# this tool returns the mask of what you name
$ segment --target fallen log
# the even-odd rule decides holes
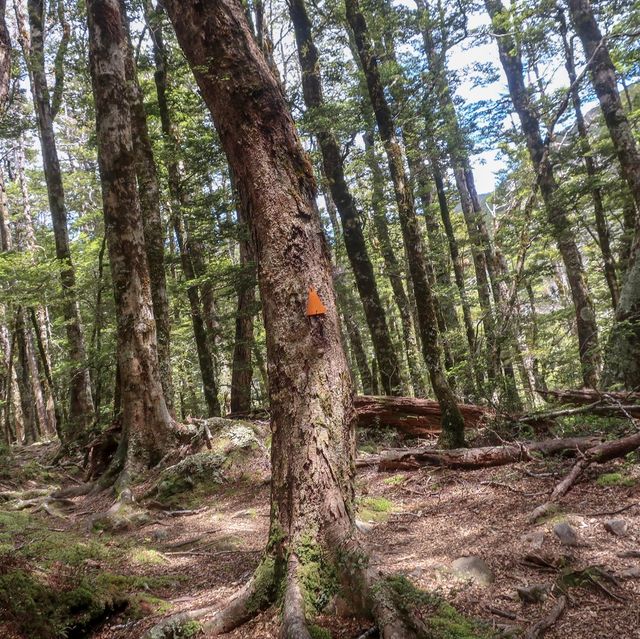
[[[390,450],[377,458],[368,458],[357,461],[358,466],[371,465],[377,461],[379,472],[387,472],[401,470],[415,470],[423,466],[442,466],[454,469],[464,469],[468,470],[505,465],[534,459],[535,454],[550,455],[565,453],[573,454],[591,449],[602,441],[599,437],[576,437],[570,438],[551,439],[538,442],[521,443],[465,449],[442,450],[426,447]]]
[[[617,440],[601,443],[586,450],[567,475],[557,484],[548,500],[539,506],[530,514],[529,521],[534,522],[549,512],[561,498],[567,494],[587,468],[593,463],[601,464],[616,458],[624,456],[640,447],[640,432]]]
[[[563,404],[580,406],[592,404],[596,407],[601,406],[622,407],[630,412],[633,416],[640,416],[640,392],[603,392],[592,389],[582,389],[548,390],[536,389],[537,393],[542,396],[545,401],[553,401]]]
[[[370,427],[380,425],[392,426],[406,434],[414,437],[427,435],[438,434],[441,429],[441,410],[437,401],[419,398],[383,396],[355,396],[354,401],[354,406],[357,413],[359,427]],[[486,407],[468,404],[458,404],[467,428],[477,428],[483,423],[494,417],[493,411]]]
[[[441,412],[439,404],[436,400],[408,397],[376,396],[354,396],[354,405],[357,415],[357,426],[362,427],[375,427],[383,425],[394,427],[408,436],[415,437],[434,435],[440,434],[441,428]],[[490,408],[468,404],[459,404],[467,428],[478,428],[481,424],[496,416]],[[269,419],[268,409],[257,409],[247,413],[229,413],[225,418],[242,419]]]

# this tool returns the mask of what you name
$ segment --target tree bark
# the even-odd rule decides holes
[[[454,447],[464,445],[464,420],[458,408],[455,396],[448,382],[442,366],[442,350],[438,337],[437,321],[432,290],[429,283],[425,260],[424,246],[417,222],[412,194],[406,176],[404,166],[404,153],[395,133],[395,126],[380,77],[378,63],[372,51],[365,19],[356,0],[346,0],[347,18],[354,35],[361,64],[366,77],[369,94],[381,137],[384,143],[394,187],[405,247],[407,252],[418,314],[423,353],[434,392],[442,408],[442,445]]]
[[[582,375],[585,386],[595,388],[598,382],[600,362],[595,314],[588,290],[581,256],[576,243],[573,229],[567,214],[558,197],[558,189],[549,155],[540,132],[540,122],[529,92],[525,85],[522,60],[518,47],[510,31],[512,27],[509,21],[504,19],[509,15],[501,0],[485,0],[485,5],[495,29],[501,63],[507,78],[511,100],[518,116],[532,163],[537,174],[539,187],[544,200],[548,220],[561,255],[569,282],[575,311]]]
[[[86,362],[85,345],[76,291],[75,272],[70,251],[64,189],[57,151],[49,93],[45,68],[44,35],[44,9],[42,0],[28,0],[28,9],[30,30],[27,34],[19,2],[15,3],[21,42],[29,71],[41,146],[43,167],[46,182],[56,250],[56,256],[60,264],[60,274],[63,298],[63,309],[70,364],[69,417],[65,430],[66,444],[83,439],[93,418],[93,408],[90,377]]]
[[[329,127],[323,123],[326,116],[321,112],[325,105],[321,83],[319,55],[313,40],[311,22],[308,15],[304,0],[290,0],[287,5],[294,28],[302,74],[302,85],[305,104],[311,115],[319,119],[313,129],[318,140],[323,160],[323,168],[333,200],[340,215],[346,252],[352,268],[378,363],[382,385],[386,394],[397,395],[402,394],[402,384],[398,359],[388,328],[385,310],[380,299],[373,269],[363,233],[360,213],[357,209],[355,201],[348,187],[344,171],[342,155],[337,139]]]
[[[32,443],[38,440],[39,434],[37,424],[37,416],[29,367],[27,347],[27,343],[28,337],[24,320],[24,313],[22,307],[18,307],[16,311],[15,328],[17,351],[17,356],[15,362],[24,428],[24,444]]]
[[[121,97],[126,94],[125,58],[127,46],[119,0],[91,0],[87,5],[90,66],[96,109],[98,152],[105,223],[117,314],[117,358],[120,381],[118,385],[121,393],[122,447],[126,453],[118,482],[122,488],[141,468],[153,466],[163,457],[173,442],[173,423],[164,398],[157,357],[156,333],[142,219],[137,190],[130,109]]]
[[[617,87],[615,68],[588,0],[567,0],[573,26],[581,41],[590,66],[591,78],[620,166],[622,176],[628,184],[636,206],[635,234],[615,316],[615,323],[607,347],[605,384],[621,384],[630,390],[640,386],[640,216],[638,212],[640,208],[640,155],[630,123],[625,114]]]
[[[161,195],[156,163],[148,128],[143,96],[138,77],[130,35],[125,2],[121,0],[121,9],[127,41],[125,62],[129,92],[129,100],[138,189],[144,232],[145,246],[149,271],[155,323],[156,327],[159,370],[166,404],[170,413],[174,413],[173,400],[174,392],[172,379],[170,321],[164,258],[164,235],[160,199]]]
[[[267,340],[272,418],[272,502],[270,541],[262,561],[251,582],[230,599],[225,609],[215,614],[204,628],[213,633],[228,631],[274,600],[277,592],[285,592],[283,636],[306,636],[305,614],[299,603],[305,586],[299,575],[310,561],[309,548],[321,566],[332,563],[357,595],[375,598],[373,570],[356,566],[354,551],[360,548],[354,537],[354,415],[350,377],[341,343],[330,258],[315,203],[315,185],[310,162],[303,152],[282,92],[248,27],[242,5],[238,0],[220,0],[216,2],[165,0],[165,6],[213,118],[236,181],[254,243]],[[324,314],[306,317],[308,287],[314,287],[327,310]],[[381,623],[381,635],[389,637],[393,622]]]

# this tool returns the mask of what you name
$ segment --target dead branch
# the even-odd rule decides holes
[[[522,461],[530,461],[536,453],[544,455],[585,451],[599,444],[603,440],[595,437],[552,439],[539,442],[509,444],[501,446],[484,447],[468,449],[441,450],[425,447],[389,450],[378,458],[378,470],[382,472],[401,470],[414,470],[424,466],[443,466],[451,468],[467,470],[505,465]],[[365,465],[369,465],[375,460],[367,456]]]
[[[568,493],[581,475],[593,463],[600,464],[625,455],[640,447],[640,432],[614,441],[602,443],[586,450],[567,475],[555,487],[548,501],[535,508],[528,519],[533,522],[548,513],[557,502]]]

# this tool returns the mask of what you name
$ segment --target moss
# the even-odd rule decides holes
[[[254,573],[254,579],[253,592],[247,604],[247,608],[251,613],[260,610],[270,603],[273,599],[276,579],[275,578],[275,559],[270,555],[265,555],[256,569]]]
[[[358,511],[361,519],[365,521],[385,521],[393,507],[393,503],[389,500],[383,497],[366,497],[359,500]]]
[[[402,616],[406,624],[414,630],[420,639],[489,639],[496,636],[489,629],[478,622],[464,616],[438,595],[428,593],[417,588],[407,579],[402,576],[395,575],[388,577],[375,585],[376,596],[388,599],[388,604],[397,609]]]
[[[134,548],[129,554],[130,561],[140,565],[156,565],[166,563],[166,558],[161,553],[153,549],[139,548]]]
[[[318,543],[315,534],[311,533],[301,537],[295,548],[295,553],[299,561],[299,575],[306,607],[309,614],[313,614],[322,611],[333,596],[338,592],[339,586],[336,567]]]
[[[320,626],[314,624],[309,626],[308,630],[310,635],[312,639],[332,639],[332,635],[329,630]]]
[[[383,484],[390,486],[395,486],[403,484],[406,479],[406,476],[402,474],[398,474],[387,478],[383,480]]]
[[[185,623],[182,627],[178,635],[174,636],[187,639],[188,638],[194,637],[201,633],[202,629],[201,623],[196,620],[190,620]]]
[[[603,487],[619,486],[624,487],[628,487],[636,485],[638,479],[618,472],[608,473],[599,476],[596,482],[598,486]]]

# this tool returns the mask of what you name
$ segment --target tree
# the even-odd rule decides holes
[[[540,130],[540,121],[531,96],[525,84],[523,65],[519,45],[514,39],[510,15],[500,0],[485,0],[485,5],[496,34],[501,63],[508,81],[510,97],[520,122],[531,161],[536,172],[537,183],[544,200],[548,221],[562,258],[570,286],[575,313],[583,381],[586,386],[595,388],[598,381],[600,362],[598,347],[598,332],[594,309],[589,293],[581,257],[567,213],[560,198],[548,147],[544,142]]]
[[[304,100],[307,108],[316,118],[315,133],[318,139],[323,159],[323,170],[327,179],[332,198],[341,217],[344,242],[359,292],[377,359],[381,381],[386,394],[401,395],[402,386],[398,358],[388,329],[385,310],[380,299],[372,265],[368,252],[360,220],[361,216],[346,181],[341,152],[338,142],[327,123],[326,115],[322,112],[325,107],[321,81],[319,55],[313,39],[311,24],[304,0],[289,0],[289,12],[294,28],[299,59],[302,71],[302,83]]]
[[[125,64],[130,94],[129,99],[131,117],[133,141],[136,158],[135,166],[137,175],[139,199],[144,228],[145,246],[149,270],[158,348],[158,360],[165,401],[170,412],[173,412],[173,397],[174,393],[172,380],[169,305],[165,272],[163,224],[160,203],[160,187],[157,169],[148,128],[143,96],[138,79],[125,4],[122,0],[121,9],[127,41]]]
[[[444,445],[453,447],[464,445],[464,421],[458,408],[455,396],[448,382],[442,366],[442,351],[439,340],[434,296],[429,282],[424,244],[418,225],[412,193],[404,170],[404,152],[397,138],[392,114],[384,92],[377,61],[372,51],[365,19],[356,0],[346,0],[347,19],[354,36],[362,68],[364,72],[371,102],[378,126],[380,136],[384,144],[394,188],[405,248],[407,254],[417,309],[423,356],[428,368],[431,384],[442,409],[442,430],[441,441]]]
[[[11,71],[11,45],[9,33],[6,23],[6,0],[0,0],[0,112],[4,111],[4,106],[7,100],[9,92],[10,77]]]
[[[29,29],[28,33],[22,11],[22,0],[16,0],[16,11],[20,41],[29,72],[42,153],[42,159],[56,248],[56,256],[60,265],[60,276],[63,293],[63,309],[71,369],[69,392],[69,421],[64,430],[67,443],[73,443],[85,437],[93,416],[93,406],[89,373],[86,363],[85,343],[77,298],[75,272],[70,249],[65,195],[54,130],[54,106],[58,104],[62,85],[60,80],[52,92],[55,100],[51,101],[45,66],[44,33],[44,4],[42,0],[28,0]]]
[[[307,638],[303,597],[315,594],[305,592],[304,567],[315,560],[322,570],[332,563],[357,597],[367,595],[385,636],[401,627],[379,603],[378,590],[371,588],[373,575],[354,537],[353,457],[354,453],[352,392],[348,367],[342,347],[328,251],[315,205],[315,184],[311,165],[302,149],[280,87],[251,34],[241,3],[236,0],[205,2],[168,0],[164,4],[216,125],[224,149],[232,169],[255,245],[269,359],[272,438],[272,510],[270,538],[265,555],[252,579],[206,627],[211,632],[223,632],[242,622],[276,597],[280,584],[284,585],[283,636]],[[306,317],[308,288],[316,290],[327,312]]]
[[[615,316],[616,322],[608,343],[606,383],[621,383],[630,390],[637,388],[640,384],[640,213],[640,155],[630,123],[626,116],[617,87],[616,71],[610,56],[606,42],[601,33],[588,0],[567,0],[573,25],[582,43],[589,65],[592,81],[618,160],[622,176],[628,185],[636,205],[635,236]]]
[[[137,189],[130,105],[121,98],[127,94],[125,60],[127,44],[119,0],[92,0],[86,4],[90,39],[90,66],[96,110],[98,153],[102,190],[104,216],[116,307],[117,325],[117,355],[121,401],[122,438],[117,457],[112,467],[112,474],[119,470],[118,487],[123,489],[140,470],[158,463],[172,444],[173,423],[165,401],[158,366],[156,333],[142,219]]]

